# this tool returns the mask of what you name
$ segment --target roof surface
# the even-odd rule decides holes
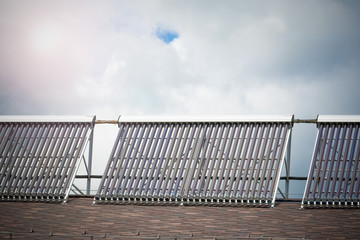
[[[344,209],[299,209],[301,202],[277,202],[275,208],[247,207],[242,206],[236,207],[196,206],[122,205],[102,204],[92,205],[92,198],[69,198],[68,204],[57,204],[37,202],[33,203],[9,202],[0,202],[0,239],[9,238],[10,234],[5,232],[13,232],[12,239],[91,239],[91,235],[95,239],[145,239],[149,238],[172,239],[216,239],[246,238],[283,239],[296,238],[319,239],[360,239],[360,208]]]

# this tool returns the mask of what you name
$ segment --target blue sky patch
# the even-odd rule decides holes
[[[167,29],[159,27],[158,26],[155,33],[157,37],[158,38],[164,42],[164,43],[168,44],[172,42],[175,39],[179,37],[179,34],[176,32],[172,30]]]

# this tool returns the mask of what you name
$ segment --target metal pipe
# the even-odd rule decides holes
[[[241,161],[240,166],[238,169],[238,173],[236,181],[234,188],[234,194],[239,198],[243,198],[242,191],[240,191],[239,186],[241,180],[244,181],[246,181],[246,174],[244,170],[244,166],[246,161],[246,156],[249,150],[250,143],[251,141],[251,137],[253,133],[253,124],[248,125],[247,123],[245,126],[245,127],[247,130],[247,134],[244,140],[245,143],[244,148],[239,149],[242,153],[242,155],[240,161]]]
[[[42,150],[41,142],[46,143],[43,141],[41,141],[45,130],[46,126],[43,126],[43,124],[40,124],[39,129],[39,131],[34,137],[36,140],[33,147],[32,151],[32,155],[30,156],[31,162],[29,165],[30,166],[31,165],[30,171],[27,174],[28,176],[26,181],[24,185],[24,193],[26,192],[30,194],[32,192],[31,191],[28,187],[29,183],[30,184],[32,185],[36,179],[36,176],[33,175],[33,173],[36,167],[38,159],[40,158],[40,154],[39,150]]]
[[[278,131],[274,146],[273,155],[271,160],[266,182],[264,187],[264,191],[267,195],[267,193],[270,192],[270,195],[273,191],[275,194],[276,189],[275,187],[276,181],[274,178],[273,172],[276,171],[276,167],[274,170],[274,165],[275,161],[279,162],[280,160],[280,156],[281,152],[278,150],[280,145],[279,144],[281,137],[282,130],[287,127],[285,125],[283,128],[282,124],[277,124]],[[269,184],[271,183],[270,188],[269,189]],[[272,195],[268,196],[266,197],[272,197],[270,196]],[[284,135],[282,138],[283,139],[284,139]],[[284,131],[285,133],[286,135],[286,131]],[[273,190],[274,188],[274,192]]]
[[[47,124],[43,126],[43,131],[45,130],[45,134],[44,132],[41,133],[37,136],[39,140],[38,139],[38,144],[40,144],[36,146],[36,150],[34,153],[34,159],[35,161],[32,169],[29,175],[30,176],[33,178],[31,182],[27,182],[27,184],[25,185],[28,192],[29,193],[34,193],[33,188],[33,187],[36,182],[38,178],[38,172],[41,167],[43,163],[43,156],[46,154],[43,152],[45,143],[48,142],[50,142],[46,139],[48,135],[50,130],[50,126],[47,125]],[[37,153],[35,157],[35,153],[37,150]],[[27,187],[29,183],[30,185],[31,186]],[[35,175],[34,173],[35,170]],[[39,165],[38,163],[39,161]]]
[[[141,195],[142,189],[142,187],[139,187],[139,183],[142,186],[141,184],[142,180],[146,178],[143,173],[147,159],[152,140],[155,133],[155,130],[150,123],[145,125],[146,129],[146,135],[143,140],[141,148],[139,153],[139,157],[138,159],[135,167],[138,168],[136,176],[136,181],[134,187],[134,196],[136,191],[138,195]],[[140,166],[140,167],[137,166],[141,165]]]
[[[342,161],[342,165],[339,179],[337,189],[336,198],[339,199],[340,199],[340,195],[342,188],[344,173],[346,167],[347,155],[350,143],[350,140],[352,128],[354,126],[350,125],[350,129],[348,130],[346,127],[344,130],[344,138],[345,136],[345,132],[348,132],[347,138],[344,139],[344,142],[345,148],[340,148],[341,151],[340,154],[339,158],[340,160],[342,155],[343,157]],[[346,131],[347,130],[349,131]]]
[[[165,166],[163,166],[163,162],[166,154],[167,153],[169,144],[171,140],[171,137],[174,126],[173,124],[167,125],[169,124],[166,124],[163,137],[165,137],[165,133],[167,132],[167,135],[164,147],[163,146],[163,150],[159,160],[160,161],[155,173],[155,178],[159,179],[158,180],[153,182],[150,192],[154,195],[157,196],[160,190],[160,188],[161,184],[159,184],[162,180],[160,176],[161,172],[161,171],[165,172]],[[170,127],[169,131],[166,130]],[[157,185],[157,188],[154,187]],[[155,193],[154,191],[155,189]]]
[[[198,160],[201,149],[201,143],[205,133],[204,128],[205,126],[202,124],[197,124],[193,127],[195,127],[198,129],[196,134],[195,139],[192,150],[190,154],[189,161],[189,165],[188,163],[189,168],[186,172],[184,176],[184,183],[181,190],[187,197],[190,197],[190,187],[193,180],[196,168],[198,164]],[[200,136],[201,133],[201,138]]]
[[[353,172],[354,180],[355,182],[355,178],[356,174],[358,176],[357,179],[355,190],[354,197],[356,199],[358,199],[360,186],[360,176],[357,174],[360,174],[356,171],[355,170],[359,164],[360,154],[360,145],[359,141],[360,141],[358,137],[356,140],[358,143],[358,148],[356,156],[356,167],[354,169],[354,174]]]
[[[113,145],[117,147],[116,150],[115,155],[111,155],[112,160],[113,162],[112,166],[113,166],[110,170],[110,174],[107,175],[112,177],[113,178],[108,178],[105,185],[104,192],[103,194],[106,195],[106,194],[111,195],[115,184],[117,180],[116,178],[116,174],[113,174],[117,166],[118,170],[121,166],[121,163],[120,154],[121,154],[123,150],[123,146],[126,138],[127,133],[128,133],[129,126],[128,124],[124,126],[121,126],[119,130],[119,134],[121,134],[120,140],[119,144],[115,145]],[[120,160],[120,163],[117,162],[119,162]]]
[[[259,188],[259,183],[257,180],[258,178],[259,180],[260,174],[263,170],[264,171],[265,166],[264,161],[265,152],[268,145],[270,131],[271,129],[271,125],[272,124],[268,123],[263,127],[267,129],[262,137],[262,145],[260,153],[261,154],[257,157],[259,158],[258,167],[256,170],[256,174],[255,175],[256,183],[253,184],[252,190],[254,197],[260,199],[261,197],[261,190],[263,190]],[[257,192],[257,194],[254,193]]]
[[[161,168],[162,158],[159,165],[158,167],[158,165],[160,154],[162,151],[168,129],[168,124],[161,124],[159,127],[159,132],[158,136],[159,136],[158,140],[155,142],[154,149],[157,148],[157,150],[155,154],[153,162],[152,167],[149,173],[149,179],[146,186],[145,190],[146,194],[150,189],[150,195],[154,197],[154,193],[153,191],[156,184],[157,183],[158,175],[158,171],[155,172],[156,169],[160,169]],[[166,152],[166,145],[164,151]],[[157,173],[155,176],[153,173]]]
[[[208,169],[205,183],[204,190],[204,196],[207,197],[212,195],[212,193],[209,188],[212,178],[211,178],[213,170],[216,160],[216,156],[218,152],[218,150],[220,146],[220,140],[223,132],[224,126],[222,123],[220,127],[217,126],[216,131],[213,136],[215,136],[211,139],[213,140],[212,144],[211,149],[208,156],[208,162],[209,162],[206,167],[205,170]],[[207,168],[209,163],[210,163],[210,167],[209,169]]]
[[[211,124],[211,126],[208,135],[209,133],[209,136],[206,143],[206,151],[203,152],[203,157],[202,155],[203,160],[205,157],[205,162],[203,168],[202,168],[198,170],[202,172],[201,174],[201,178],[198,184],[198,189],[197,194],[200,196],[206,196],[206,188],[204,191],[205,176],[206,178],[208,166],[210,162],[211,154],[212,153],[215,142],[216,137],[218,130],[218,124],[217,126],[216,124],[214,129],[214,124]],[[211,140],[211,144],[210,142]],[[207,152],[207,156],[206,154]]]
[[[66,188],[70,188],[72,183],[73,183],[73,175],[75,175],[78,167],[75,165],[79,165],[81,162],[80,157],[81,159],[83,155],[86,147],[84,146],[91,143],[89,137],[92,133],[92,129],[90,129],[90,124],[87,124],[80,129],[80,134],[82,134],[76,138],[78,138],[75,145],[73,147],[73,151],[72,151],[70,156],[73,160],[72,161],[68,161],[68,165],[66,167],[68,170],[67,178],[62,179],[60,183],[60,184],[64,186],[61,192],[65,194]],[[90,172],[91,174],[91,170],[90,168]],[[64,181],[64,185],[63,184]]]
[[[176,139],[178,132],[179,128],[179,124],[171,124],[171,130],[172,133],[170,137],[171,141],[169,143],[168,151],[165,160],[159,181],[158,183],[156,195],[160,196],[159,195],[159,194],[163,197],[165,194],[168,183],[169,176],[171,175],[172,169],[173,161],[171,161],[172,159],[172,153],[175,145],[177,141]],[[165,179],[165,176],[167,180],[166,180],[163,185],[163,180]],[[174,132],[172,129],[175,128]],[[170,160],[172,163],[169,163]]]
[[[332,140],[333,144],[332,151],[330,158],[330,164],[328,172],[327,181],[325,189],[326,194],[327,192],[327,197],[328,199],[332,198],[332,193],[329,189],[331,181],[334,171],[333,171],[335,159],[337,151],[337,148],[339,141],[341,131],[341,127],[337,127],[337,125],[333,124],[332,127],[334,130],[335,132],[335,128],[337,130],[336,132],[335,139]]]
[[[118,124],[118,120],[95,120],[95,124]]]
[[[180,124],[178,128],[178,130],[176,134],[174,134],[174,139],[175,143],[173,152],[172,156],[170,160],[170,165],[168,169],[168,174],[165,181],[162,195],[165,195],[166,193],[165,191],[167,191],[167,197],[172,195],[173,184],[175,180],[178,169],[178,167],[181,161],[181,153],[179,157],[178,154],[178,150],[180,147],[182,141],[181,140],[183,136],[186,126],[185,124]]]
[[[5,150],[4,151],[3,157],[2,161],[0,165],[1,172],[0,179],[4,179],[4,176],[8,168],[8,166],[10,162],[10,157],[7,156],[11,156],[11,148],[16,145],[11,146],[17,133],[19,126],[15,124],[15,128],[14,131],[11,127],[10,130],[9,137],[7,138],[6,145],[7,145]]]
[[[210,156],[210,159],[212,159],[207,180],[208,184],[206,188],[208,192],[208,197],[213,197],[214,193],[214,187],[218,176],[218,172],[221,160],[221,151],[225,141],[223,135],[226,134],[227,128],[227,124],[223,123],[221,125],[219,134],[217,138],[217,143],[215,147],[215,149],[212,156]]]
[[[353,168],[352,165],[354,158],[353,160],[356,144],[356,138],[358,134],[359,126],[360,125],[356,125],[355,128],[354,133],[349,137],[353,136],[351,141],[351,138],[347,140],[350,142],[352,141],[352,144],[349,157],[348,160],[348,164],[347,173],[345,178],[345,182],[343,192],[344,199],[350,199],[351,193],[351,191],[348,191],[347,192],[349,184],[351,189],[353,186],[354,179],[350,179],[351,170],[354,169],[352,170],[356,171],[356,168]],[[347,196],[345,195],[348,194]]]
[[[136,180],[133,186],[133,195],[137,195],[135,194],[138,193],[140,194],[141,192],[140,190],[136,190],[138,189],[138,185],[141,179],[143,170],[146,160],[146,156],[143,154],[149,140],[149,136],[151,131],[151,125],[143,123],[145,124],[141,125],[143,126],[144,132],[146,130],[145,136],[142,138],[138,140],[141,141],[141,145],[140,150],[138,154],[139,157],[136,159],[135,168],[136,170],[130,180],[131,184],[133,182],[135,177],[136,177]],[[140,164],[140,168],[139,166]]]
[[[56,129],[57,127],[56,133],[49,150],[46,162],[46,166],[52,166],[55,161],[56,156],[58,149],[60,146],[61,140],[59,139],[62,139],[64,134],[65,134],[66,129],[65,128],[60,126],[60,124],[55,124]],[[41,171],[40,176],[43,180],[40,189],[40,193],[43,193],[45,187],[47,182],[49,181],[48,177],[51,172],[51,168],[47,170],[45,166]],[[39,181],[36,187],[37,189],[40,185],[40,181]]]
[[[118,178],[118,181],[114,192],[111,193],[114,195],[118,195],[121,188],[121,192],[123,195],[124,189],[125,191],[127,180],[126,182],[124,178],[126,170],[131,171],[131,166],[130,168],[128,163],[129,163],[132,151],[133,151],[137,138],[139,131],[137,124],[133,124],[131,127],[130,133],[129,133],[127,142],[126,146],[123,151],[123,157],[121,157],[121,161],[115,174],[115,177]]]
[[[84,155],[84,152],[89,142],[88,140],[90,135],[90,132],[88,131],[90,127],[93,128],[93,126],[90,126],[89,123],[86,127],[86,128],[83,138],[82,136],[81,144],[78,148],[78,151],[76,155],[75,156],[75,161],[73,161],[71,168],[73,170],[69,175],[65,183],[65,186],[63,192],[61,193],[66,195],[65,196],[63,200],[63,203],[66,203],[68,198],[71,187],[71,185],[73,185],[75,178],[76,175],[81,163],[80,157]],[[76,162],[77,159],[77,164]],[[74,165],[76,164],[77,166]]]
[[[89,177],[92,178],[97,179],[101,179],[103,175],[76,175],[75,178],[81,179],[85,179]]]
[[[123,182],[123,177],[121,173],[125,173],[127,165],[127,161],[128,159],[124,156],[128,153],[129,155],[130,142],[135,142],[136,138],[133,138],[133,133],[135,129],[135,124],[133,123],[128,125],[128,130],[125,135],[124,133],[122,147],[118,149],[118,153],[116,158],[114,159],[118,159],[117,164],[118,162],[117,168],[114,175],[113,174],[114,178],[111,185],[110,186],[109,195],[113,196],[117,196],[119,188]]]
[[[70,126],[68,126],[65,128],[64,135],[66,131],[66,133],[65,137],[63,134],[59,140],[58,148],[59,147],[55,153],[55,155],[56,161],[54,161],[53,170],[51,173],[50,178],[47,185],[46,189],[46,193],[48,193],[53,194],[56,185],[56,181],[53,180],[57,178],[58,178],[59,174],[55,174],[57,173],[59,168],[57,167],[65,160],[61,158],[65,155],[62,153],[64,153],[67,143],[66,138],[67,140],[68,138],[69,140],[73,125],[71,123]],[[50,175],[50,170],[49,173]],[[51,192],[50,190],[51,187]],[[60,147],[60,151],[59,149]]]
[[[56,175],[54,170],[53,174],[54,173],[55,180],[51,189],[51,193],[55,193],[57,195],[59,194],[61,186],[61,180],[65,177],[67,169],[63,166],[67,166],[70,161],[71,161],[71,157],[69,155],[71,152],[71,148],[75,139],[76,142],[76,140],[77,124],[71,124],[71,130],[69,130],[69,134],[64,140],[64,146],[63,150],[59,156],[60,162],[60,167],[58,164],[56,167],[57,173]]]
[[[74,132],[74,141],[70,141],[69,152],[64,156],[65,160],[67,158],[69,159],[65,162],[64,160],[64,165],[59,169],[59,173],[63,169],[61,176],[61,177],[57,183],[58,187],[59,186],[56,192],[57,196],[60,192],[65,193],[67,185],[68,182],[66,178],[71,176],[73,171],[73,167],[76,162],[77,162],[78,158],[78,156],[77,155],[75,159],[75,153],[78,147],[80,149],[83,144],[83,141],[85,141],[85,136],[80,137],[83,132],[87,133],[88,128],[83,127],[85,126],[80,126],[77,124],[75,129],[73,130]],[[78,146],[78,144],[81,138],[81,142]],[[66,181],[65,185],[63,185],[64,181]],[[71,163],[73,162],[74,164]]]
[[[124,116],[120,116],[118,120],[119,123],[140,122],[156,122],[160,123],[169,122],[185,123],[204,122],[220,123],[239,122],[247,122],[251,123],[256,122],[286,122],[291,123],[293,120],[293,115],[245,115],[241,116],[235,115],[221,116],[217,115],[209,116],[171,116],[167,115],[163,116],[152,116],[126,115]]]
[[[155,137],[151,139],[149,143],[148,143],[151,148],[149,155],[144,156],[144,162],[148,156],[147,164],[145,170],[143,177],[141,184],[142,191],[143,195],[152,196],[152,195],[151,191],[148,195],[149,187],[150,189],[150,185],[153,181],[157,182],[156,181],[152,176],[154,172],[162,146],[164,137],[165,137],[166,131],[163,131],[163,128],[164,124],[154,124],[153,129],[154,127],[154,132],[156,132]]]
[[[224,156],[225,150],[225,148],[227,144],[231,126],[229,123],[224,126],[225,130],[224,136],[220,136],[220,140],[222,137],[222,143],[220,148],[218,152],[214,155],[214,159],[216,159],[216,155],[218,155],[217,159],[218,159],[214,174],[213,175],[213,181],[211,185],[210,190],[211,191],[213,195],[217,196],[219,191],[220,186],[222,182],[223,172],[221,169],[221,163],[224,162],[226,166],[226,157]],[[223,166],[223,170],[225,168],[224,164]]]
[[[43,154],[40,161],[40,165],[37,169],[35,176],[38,176],[38,180],[34,188],[34,193],[36,193],[37,194],[40,183],[42,181],[43,171],[46,167],[48,162],[48,154],[47,154],[52,142],[53,142],[52,139],[56,131],[56,125],[50,125],[49,128],[51,129],[50,133],[46,135],[47,140],[46,144],[43,150]]]
[[[320,150],[318,154],[315,156],[319,156],[317,159],[317,165],[316,169],[313,170],[315,171],[314,174],[315,174],[312,188],[311,195],[311,199],[316,199],[317,197],[320,198],[321,196],[321,189],[319,189],[320,179],[319,179],[321,175],[320,174],[322,170],[323,154],[324,156],[325,149],[327,142],[329,130],[329,124],[326,124],[325,127],[324,131],[321,136],[323,137],[320,140]],[[318,193],[316,196],[316,189],[318,189]]]
[[[288,200],[289,197],[289,190],[290,184],[289,179],[291,167],[290,169],[291,160],[290,162],[291,154],[291,148],[292,134],[292,130],[290,130],[290,134],[288,139],[288,143],[286,151],[286,162],[285,162],[287,167],[286,170],[286,174],[285,191],[285,195]]]
[[[262,123],[260,127],[259,125],[261,124],[256,124],[256,130],[253,137],[253,146],[249,155],[248,160],[249,167],[247,172],[249,172],[248,176],[248,180],[246,186],[244,184],[244,189],[246,198],[249,198],[249,194],[251,194],[250,198],[252,198],[256,197],[253,191],[251,191],[251,186],[257,184],[253,182],[253,177],[256,166],[260,161],[258,159],[259,150],[261,143],[261,139],[263,135],[264,131],[264,123]],[[258,133],[259,131],[260,129],[260,133]],[[258,168],[260,168],[259,165]],[[256,149],[255,147],[256,144]]]
[[[347,198],[345,198],[346,192],[346,184],[348,184],[344,178],[346,166],[347,166],[347,163],[349,161],[348,156],[349,149],[351,144],[351,138],[353,129],[353,125],[351,124],[349,129],[348,130],[348,134],[346,140],[346,144],[343,155],[343,159],[342,161],[343,163],[340,177],[338,185],[337,198],[344,200]],[[350,162],[348,163],[349,165],[350,163]]]
[[[201,123],[197,125],[198,129],[193,146],[193,150],[191,152],[189,160],[189,169],[186,173],[184,179],[183,191],[188,198],[194,196],[193,194],[194,190],[190,187],[194,184],[192,184],[195,179],[196,171],[199,165],[199,160],[200,154],[202,147],[202,142],[204,138],[205,137],[207,124],[201,124]]]
[[[127,173],[124,180],[124,184],[122,185],[126,186],[129,179],[129,178],[133,179],[132,177],[136,175],[137,168],[133,170],[133,166],[136,161],[136,156],[138,152],[139,147],[143,137],[144,131],[145,133],[145,128],[142,124],[138,124],[135,136],[134,141],[136,141],[136,145],[134,149],[133,144],[131,148],[132,152],[132,156],[130,158],[130,162]],[[127,192],[129,196],[130,194],[132,189],[132,185],[133,181],[130,181],[128,186],[127,188]],[[125,188],[123,188],[121,192],[122,196],[125,192]],[[140,133],[140,135],[138,135],[139,130],[141,130]],[[130,152],[129,155],[130,157]]]
[[[317,123],[317,119],[295,119],[294,118],[293,123],[297,123],[295,124],[300,123],[315,124]]]
[[[139,176],[143,177],[142,178],[139,188],[139,194],[142,194],[144,189],[145,184],[148,176],[148,171],[150,167],[152,159],[154,148],[151,148],[153,142],[157,140],[155,139],[158,139],[159,132],[155,137],[155,135],[157,131],[157,125],[156,123],[154,124],[150,124],[150,126],[148,127],[152,128],[152,131],[149,139],[147,144],[147,148],[146,148],[143,161],[142,160],[141,171],[142,171]],[[149,154],[150,152],[150,156]],[[146,163],[147,161],[147,165]]]
[[[240,178],[241,170],[237,167],[241,158],[240,158],[243,145],[245,141],[245,138],[247,130],[247,125],[239,124],[238,129],[239,127],[239,135],[241,131],[241,134],[239,146],[236,146],[237,150],[237,152],[234,165],[234,171],[231,177],[227,193],[227,195],[232,197],[236,197],[237,189],[237,187],[236,182],[233,190],[233,182]]]
[[[221,187],[221,189],[220,196],[223,197],[225,192],[228,180],[228,176],[231,170],[231,164],[233,159],[231,158],[230,154],[230,150],[232,146],[234,141],[234,137],[236,130],[236,124],[229,124],[228,127],[229,132],[231,129],[230,135],[228,139],[224,139],[226,143],[224,145],[224,154],[221,170],[216,188],[216,195],[218,195]]]
[[[22,170],[23,172],[19,175],[21,176],[21,180],[19,184],[19,189],[18,187],[19,195],[22,191],[23,185],[24,183],[27,179],[28,172],[30,167],[31,167],[33,158],[29,157],[34,153],[31,151],[33,148],[34,144],[36,141],[36,135],[38,134],[39,128],[38,124],[35,124],[34,122],[33,131],[29,136],[30,140],[29,144],[30,144],[28,148],[27,149],[27,153],[24,159],[24,164]]]
[[[228,150],[230,151],[228,157],[229,161],[228,168],[226,172],[224,186],[228,187],[223,187],[221,194],[223,196],[229,197],[230,195],[231,190],[232,182],[229,178],[230,178],[230,173],[232,173],[231,178],[235,175],[236,169],[236,165],[233,164],[236,162],[235,155],[235,153],[238,145],[240,133],[241,133],[241,125],[237,124],[233,124],[233,131],[232,136],[234,136],[233,139],[232,143]]]
[[[338,197],[334,196],[336,195],[336,186],[338,175],[340,169],[341,161],[341,152],[337,153],[339,152],[335,151],[335,156],[334,160],[336,163],[335,169],[332,181],[331,192],[331,199],[334,200]],[[342,151],[345,139],[346,129],[345,129],[341,126],[337,126],[339,127],[341,131],[340,144],[338,149],[341,151]]]
[[[289,143],[289,139],[291,132],[291,127],[287,126],[289,125],[284,125],[282,129],[283,129],[282,143],[281,144],[279,147],[280,148],[278,157],[278,161],[276,162],[276,166],[274,170],[273,178],[273,182],[276,184],[273,184],[271,190],[270,188],[270,193],[274,194],[273,195],[272,202],[272,207],[274,207],[276,195],[276,189],[278,189],[278,185],[279,183],[281,170],[284,163],[285,153],[286,155],[287,144]]]
[[[25,128],[21,133],[19,140],[20,140],[19,145],[14,155],[15,157],[13,164],[13,165],[9,168],[13,170],[12,174],[9,174],[7,178],[7,179],[2,180],[4,181],[3,184],[0,180],[0,186],[2,186],[0,190],[0,193],[3,193],[3,188],[4,186],[5,188],[8,177],[11,175],[10,181],[7,183],[8,185],[7,193],[14,193],[16,188],[16,185],[13,186],[14,177],[18,175],[16,173],[19,168],[20,163],[22,158],[16,159],[19,156],[20,150],[24,151],[22,147],[24,143],[27,139],[26,138],[27,133],[29,129],[27,128]],[[10,187],[14,186],[13,187],[13,188]],[[16,165],[15,163],[16,161]]]
[[[183,172],[185,168],[185,167],[189,161],[187,161],[190,150],[191,152],[191,147],[194,137],[195,132],[196,130],[196,126],[193,126],[190,134],[190,138],[188,138],[186,142],[185,140],[183,146],[181,153],[184,151],[185,144],[186,145],[185,152],[183,159],[178,176],[177,183],[176,181],[175,188],[175,192],[177,192],[178,193],[174,195],[183,195],[183,192],[181,192],[182,188],[185,183],[184,175]],[[190,131],[191,126],[189,123],[188,127],[188,131],[189,131]],[[187,131],[187,134],[184,136],[188,136],[188,133]],[[180,193],[176,191],[180,190]],[[183,183],[180,185],[181,181]]]
[[[358,175],[357,170],[359,165],[360,147],[359,139],[357,135],[355,135],[353,141],[356,142],[357,148],[355,159],[354,158],[355,163],[353,168],[353,172],[352,177],[351,176],[352,181],[349,192],[350,196],[350,199],[358,199],[358,195],[353,191],[358,191],[359,189],[359,185],[357,184],[356,186],[355,184],[357,173]],[[360,178],[359,176],[358,179]],[[355,190],[354,188],[355,185]]]
[[[334,133],[335,131],[334,124],[332,124],[329,129],[330,133],[328,140],[325,140],[327,147],[326,152],[324,156],[324,162],[323,173],[319,176],[320,180],[318,195],[318,198],[321,199],[327,199],[328,197],[328,192],[323,190],[324,183],[325,183],[327,179],[326,180],[327,171],[331,171],[330,170],[328,167],[329,158],[331,150],[331,146],[333,142]],[[322,161],[322,157],[320,157],[319,161]],[[323,192],[325,195],[324,197],[322,194]],[[331,177],[330,175],[330,177],[329,180]],[[326,188],[326,183],[325,186]]]
[[[155,124],[154,127],[156,134],[155,138],[152,139],[151,149],[147,165],[143,176],[145,176],[141,184],[141,188],[143,188],[143,194],[150,196],[151,196],[151,192],[149,195],[148,192],[149,188],[152,181],[152,175],[156,166],[158,154],[161,148],[163,140],[164,134],[161,136],[163,124]]]
[[[280,122],[290,122],[298,124],[315,124],[321,121],[326,121],[321,119],[295,119],[291,120],[292,115],[276,116],[271,115],[267,116],[234,116],[232,115],[219,117],[215,115],[213,116],[120,116],[119,120],[95,120],[94,124],[116,124],[128,122],[143,122],[141,123],[150,122],[172,122],[176,123],[185,122],[215,122],[213,123],[220,122]]]
[[[267,152],[265,156],[263,168],[259,184],[259,189],[258,187],[260,193],[260,197],[265,198],[267,198],[267,194],[265,190],[263,189],[264,183],[266,180],[265,186],[269,180],[270,182],[270,179],[266,178],[266,171],[270,171],[270,169],[268,169],[268,164],[270,160],[270,155],[271,153],[274,140],[274,138],[277,128],[277,126],[270,126],[271,128],[271,132],[270,141],[268,145],[267,146]]]

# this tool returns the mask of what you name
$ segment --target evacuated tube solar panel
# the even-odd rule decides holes
[[[36,200],[61,202],[66,201],[79,161],[89,137],[90,132],[93,127],[94,117],[81,118],[77,117],[60,118],[54,117],[26,116],[2,116],[0,120],[0,200],[7,201],[12,200],[29,201]]]
[[[119,132],[93,203],[104,202],[163,202],[207,203],[273,204],[276,192],[282,164],[291,128],[292,116],[288,117],[278,122],[264,121],[236,120],[232,118],[228,122],[223,119],[219,121],[189,120],[164,120],[157,118],[153,121],[136,118],[128,118],[124,121],[119,121]]]
[[[360,168],[359,164],[360,152],[360,135],[359,130],[360,120],[360,116],[330,116],[320,115],[318,118],[318,129],[317,138],[315,143],[313,156],[309,172],[305,190],[302,202],[302,207],[347,207],[360,206],[359,186],[359,176]]]

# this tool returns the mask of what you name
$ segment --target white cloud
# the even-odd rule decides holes
[[[173,112],[205,112],[212,95],[217,101],[230,108],[235,101],[238,106],[227,110],[220,108],[215,112],[243,112],[262,113],[271,109],[267,107],[270,103],[282,104],[284,95],[289,95],[289,107],[283,109],[298,112],[310,112],[297,103],[301,97],[297,92],[308,93],[307,87],[309,83],[325,80],[334,77],[329,74],[350,59],[357,60],[355,53],[348,50],[356,45],[350,40],[336,39],[357,35],[355,8],[331,1],[315,1],[311,5],[284,1],[275,1],[271,6],[261,1],[248,2],[244,1],[229,2],[225,4],[210,2],[206,5],[195,3],[184,5],[159,1],[149,4],[118,2],[109,1],[105,4],[92,3],[84,5],[82,1],[66,5],[57,1],[55,5],[44,4],[40,1],[35,4],[6,4],[6,9],[13,14],[4,14],[0,21],[6,37],[2,40],[1,47],[5,50],[0,58],[8,60],[0,73],[2,77],[13,81],[1,80],[13,92],[27,80],[26,88],[22,99],[16,98],[12,101],[20,102],[24,99],[37,102],[46,100],[50,103],[57,104],[75,101],[74,108],[81,108],[85,112],[106,104],[118,111],[167,113],[169,108]],[[21,37],[27,27],[40,20],[47,22],[50,19],[67,32],[66,41],[57,56],[39,59],[30,56],[23,41],[11,41]],[[166,46],[153,34],[158,25],[170,26],[181,36]],[[261,92],[271,100],[265,102],[261,99],[252,99],[253,93]],[[182,104],[184,100],[176,94],[165,94],[173,92],[185,93],[184,98],[191,99],[194,104]],[[10,36],[10,26],[18,30],[16,36]],[[322,106],[314,104],[311,111],[317,112]],[[65,108],[58,108],[60,114],[70,107],[67,103]],[[26,20],[26,24],[16,19],[23,15]],[[38,90],[48,93],[39,98]],[[10,46],[13,52],[8,51],[5,46]],[[119,100],[126,103],[119,107]],[[7,111],[17,112],[16,107]],[[319,89],[323,83],[313,86]],[[3,97],[10,96],[3,92]],[[268,94],[275,91],[279,94]]]

